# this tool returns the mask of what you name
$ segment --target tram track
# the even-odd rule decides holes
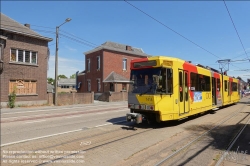
[[[239,131],[234,137],[232,141],[229,143],[228,147],[224,152],[217,163],[216,164],[215,166],[220,166],[222,163],[226,158],[226,157],[229,153],[229,152],[231,149],[235,144],[235,143],[241,135],[243,131],[244,131],[246,127],[250,122],[250,117],[249,117],[245,125],[243,126],[242,127]]]
[[[5,146],[4,149],[8,149],[9,150],[13,149],[17,149],[16,146],[20,147],[20,145],[20,144],[24,144],[21,147],[29,147],[21,150],[26,151],[33,151],[34,154],[37,151],[42,151],[59,150],[63,151],[62,148],[65,149],[66,146],[67,151],[77,151],[81,152],[85,151],[89,151],[120,141],[124,139],[127,139],[131,137],[137,136],[146,132],[153,130],[151,127],[150,129],[140,128],[134,129],[134,124],[131,124],[131,123],[127,125],[128,122],[123,122],[119,124],[121,125],[123,124],[125,125],[126,123],[126,127],[121,127],[124,129],[118,128],[113,128],[110,130],[106,130],[105,131],[105,127],[99,127],[87,128],[83,129],[83,132],[90,132],[91,129],[94,133],[92,134],[87,135],[83,136],[79,136],[79,134],[75,133],[74,134],[78,135],[77,139],[74,136],[69,139],[64,139],[61,141],[57,142],[53,141],[53,138],[47,138],[40,140],[36,140],[28,143],[24,143],[16,144],[8,146]],[[45,165],[49,164],[54,161],[62,160],[65,158],[57,158],[38,165]],[[87,146],[83,147],[79,146],[82,141],[88,141],[91,143]],[[27,155],[32,155],[29,153],[20,153],[15,155],[18,159],[18,156]],[[29,149],[34,146],[31,145],[35,145],[34,147],[36,147],[40,145],[44,145],[44,144],[48,146],[42,146],[39,148],[35,148]],[[104,130],[100,130],[100,128],[104,128]],[[24,165],[31,165],[29,164],[21,164]],[[67,155],[63,156],[67,158]],[[68,156],[72,155],[73,154],[69,154]],[[109,137],[112,136],[112,138]]]
[[[166,157],[159,162],[155,164],[155,166],[168,165],[170,165],[167,163],[171,160],[172,160],[177,157],[178,154],[182,154],[181,153],[186,151],[186,150],[191,148],[192,146],[193,145],[204,138],[207,135],[217,128],[236,117],[237,117],[246,106],[244,105],[235,112],[227,116],[220,122],[216,123],[216,125],[212,127],[208,130],[206,131],[194,138],[190,141],[177,150]],[[247,118],[245,117],[241,119],[240,119],[238,123],[237,124],[243,121],[243,120]],[[212,144],[208,145],[211,146],[211,145]],[[170,164],[171,165],[174,163]],[[206,146],[205,148],[207,148]]]

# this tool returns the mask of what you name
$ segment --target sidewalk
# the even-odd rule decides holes
[[[27,110],[25,111],[40,110],[54,109],[65,108],[69,108],[82,107],[84,108],[85,106],[96,105],[111,105],[117,103],[122,103],[126,104],[127,102],[127,101],[111,102],[105,102],[94,100],[94,103],[88,104],[81,104],[69,105],[57,106],[51,105],[53,106],[39,106],[23,107],[7,108],[0,108],[0,112],[3,113],[9,112],[12,111],[18,111],[16,110],[22,111]]]
[[[242,98],[241,98],[239,102],[243,102],[247,104],[250,104],[250,96],[246,96]]]

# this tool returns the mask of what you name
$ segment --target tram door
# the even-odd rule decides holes
[[[212,105],[217,105],[217,103],[216,100],[217,102],[216,95],[216,78],[212,77]]]
[[[231,83],[229,79],[228,84],[228,102],[231,102],[231,93],[232,89],[231,88]]]
[[[179,74],[178,72],[179,76],[179,114],[183,114],[189,112],[189,99],[188,95],[189,93],[188,84],[187,79],[188,81],[188,71],[183,70],[179,69]]]

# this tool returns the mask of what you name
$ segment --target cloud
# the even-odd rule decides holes
[[[68,78],[73,74],[74,74],[78,71],[83,71],[85,68],[85,62],[83,60],[73,59],[71,57],[71,59],[59,57],[58,62],[58,75],[62,74],[68,77]],[[54,78],[55,76],[55,56],[50,56],[49,63],[48,77]]]

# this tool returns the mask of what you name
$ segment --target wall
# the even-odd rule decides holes
[[[98,99],[98,100],[103,101],[109,102],[122,101],[127,101],[128,99],[128,93],[126,92],[104,92]]]
[[[92,92],[90,93],[58,93],[57,100],[58,105],[66,105],[83,104],[87,104],[94,103],[94,93]],[[52,93],[48,93],[47,96],[48,104],[51,105],[53,104],[53,95]]]
[[[85,56],[85,72],[86,70],[85,77],[85,81],[83,82],[82,83],[84,87],[84,92],[87,92],[87,80],[91,80],[91,91],[97,92],[97,78],[100,78],[101,83],[102,83],[103,79],[103,72],[102,74],[103,66],[103,57],[102,55],[103,53],[101,49],[100,51],[94,52]],[[97,70],[97,56],[100,56],[100,70]],[[90,59],[90,72],[88,72],[88,63],[87,59]],[[101,84],[101,88],[100,92],[102,92],[103,86],[102,84]]]

